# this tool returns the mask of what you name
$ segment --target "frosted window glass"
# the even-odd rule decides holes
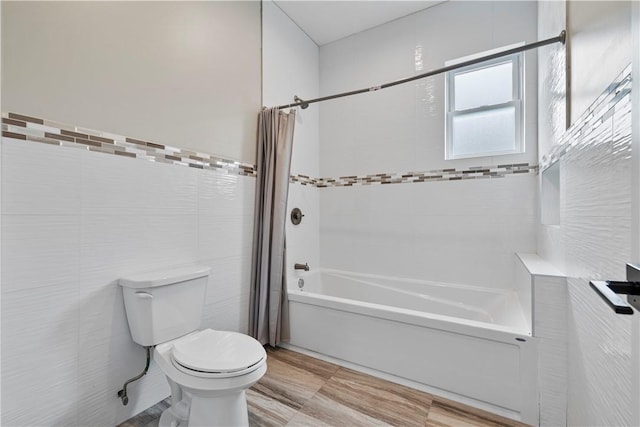
[[[513,100],[513,66],[511,60],[509,62],[463,73],[455,74],[455,111],[459,111],[478,107],[505,103]]]
[[[517,150],[516,139],[515,118],[516,110],[513,105],[500,108],[453,116],[453,141],[452,148],[454,157],[466,156],[475,154],[492,153]]]

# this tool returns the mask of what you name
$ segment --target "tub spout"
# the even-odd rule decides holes
[[[308,263],[303,264],[297,263],[294,266],[295,270],[300,270],[309,271],[310,269],[308,265]]]

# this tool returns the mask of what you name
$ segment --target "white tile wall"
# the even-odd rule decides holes
[[[304,215],[302,223],[298,225],[293,225],[287,217],[286,233],[287,245],[287,277],[295,278],[304,272],[294,270],[294,263],[308,263],[310,268],[314,269],[320,267],[320,243],[319,239],[320,221],[319,188],[291,184],[289,190],[289,196],[288,207],[289,211],[295,207],[300,208]]]
[[[320,189],[320,261],[323,267],[363,272],[487,286],[512,287],[514,271],[513,255],[516,251],[536,251],[537,191],[536,177],[532,175],[488,180],[364,186]],[[522,162],[537,163],[535,114],[536,110],[536,55],[527,53],[527,150],[526,154],[453,161],[444,161],[444,79],[443,75],[380,91],[320,104],[320,177],[331,177],[503,164]],[[496,7],[489,3],[448,2],[320,47],[320,88],[323,95],[383,83],[442,67],[447,60],[517,42],[536,40],[535,2],[508,2]]]
[[[82,161],[82,172],[85,178],[82,182],[82,208],[84,214],[124,214],[128,215],[169,214],[195,214],[197,203],[197,181],[198,171],[192,168],[177,168],[167,164],[158,165],[152,162],[141,162],[132,158],[112,159],[107,156],[94,156],[89,152],[85,152]],[[114,173],[114,168],[129,171],[131,175]]]
[[[3,293],[33,288],[35,292],[44,287],[55,287],[61,284],[76,284],[79,278],[80,256],[80,230],[79,223],[80,217],[75,215],[64,216],[52,215],[4,215],[3,224]],[[5,149],[11,144],[5,143]],[[9,204],[3,203],[3,207]]]
[[[516,267],[520,302],[533,311],[533,333],[538,344],[538,396],[539,426],[557,426],[566,425],[567,381],[567,312],[566,308],[567,292],[566,278],[562,272],[536,254],[525,254],[519,253]]]
[[[632,369],[630,341],[631,321],[628,317],[617,315],[589,288],[588,281],[594,279],[625,280],[624,266],[631,254],[630,159],[628,149],[615,153],[614,146],[623,144],[618,137],[613,143],[611,137],[612,127],[609,119],[595,130],[598,139],[586,138],[576,141],[576,148],[561,160],[560,226],[540,225],[538,235],[539,253],[567,273],[569,278],[567,291],[558,295],[566,311],[567,332],[565,344],[568,349],[568,364],[566,422],[571,425],[618,425],[629,424],[631,383],[627,380]],[[555,346],[561,343],[557,337],[547,341],[548,347],[541,346],[541,352],[553,355]],[[550,390],[548,398],[564,390]],[[549,360],[555,364],[562,363],[561,359]],[[631,126],[627,123],[626,132],[630,133]],[[561,417],[559,410],[554,416]]]
[[[2,182],[3,192],[3,214],[26,215],[76,215],[80,212],[81,160],[82,152],[78,150],[65,150],[61,153],[58,147],[41,144],[32,144],[23,146],[14,144],[6,144],[3,149],[3,154],[5,161],[5,168]],[[48,158],[48,153],[57,160],[55,164],[51,163]]]
[[[9,292],[3,290],[2,322],[3,334],[2,380],[3,398],[2,425],[76,425],[78,413],[78,379],[80,375],[78,368],[79,351],[78,336],[78,306],[76,298],[78,281],[37,289],[26,289]],[[11,251],[11,244],[5,246],[3,253]]]
[[[569,368],[567,425],[630,425],[631,395],[631,370],[630,325],[631,319],[627,316],[616,315],[589,287],[585,280],[570,279],[568,293],[569,298],[568,323],[569,353],[568,351]]]
[[[535,226],[537,219],[537,176],[528,174],[492,180],[453,181],[443,182],[321,188],[320,193],[320,249],[322,266],[353,271],[485,286],[511,288],[513,280],[513,253],[518,252],[536,252]]]
[[[571,39],[571,66],[569,70],[572,89],[570,94],[571,98],[571,124],[575,123],[580,116],[584,113],[597,95],[631,62],[632,52],[631,23],[631,6],[633,2],[617,2],[611,3],[593,2],[585,4],[581,7],[570,1],[566,2],[568,19],[567,24]]]
[[[444,75],[379,91],[322,103],[320,107],[320,169],[322,177],[410,171],[527,162],[535,165],[537,157],[537,133],[536,120],[537,102],[536,83],[537,58],[535,52],[526,53],[526,154],[448,161],[444,160]],[[436,6],[320,47],[320,90],[323,95],[373,86],[421,73],[444,66],[445,61],[522,41],[531,42],[536,40],[536,2],[504,2],[497,6],[490,2],[446,2]]]
[[[560,226],[539,226],[538,233],[539,254],[566,272],[569,278],[566,292],[557,296],[565,298],[567,330],[566,339],[568,366],[565,421],[569,425],[632,425],[632,386],[629,379],[633,371],[630,340],[631,318],[617,315],[590,289],[588,282],[592,279],[625,280],[624,264],[631,260],[631,155],[629,148],[631,129],[628,108],[616,107],[614,116],[606,116],[604,122],[591,128],[572,141],[573,147],[560,161]],[[594,8],[565,7],[565,2],[551,3],[540,2],[539,11],[539,35],[547,38],[565,26],[564,17],[581,33],[571,35],[572,57],[596,59],[603,65],[594,74],[572,82],[571,101],[579,100],[573,107],[583,110],[603,92],[611,89],[611,81],[601,82],[601,87],[595,89],[593,82],[605,75],[614,76],[622,72],[619,47],[629,43],[623,38],[624,29],[602,14],[589,14]],[[565,80],[564,51],[555,49],[545,49],[549,59],[541,62],[539,73],[540,97],[549,107],[539,111],[540,128],[545,137],[540,147],[540,158],[549,153],[561,140],[564,130],[566,95],[561,89]],[[573,111],[573,127],[579,129],[588,117],[575,118],[583,111]],[[610,50],[602,41],[616,38],[616,49]],[[572,72],[579,74],[589,73],[587,68],[579,67]],[[616,14],[623,5],[619,4],[607,11]],[[553,352],[553,348],[541,347],[541,351]],[[550,337],[559,344],[562,337]]]
[[[2,343],[1,320],[2,294],[1,290],[2,288],[2,243],[1,245],[2,239],[2,211],[3,199],[2,186],[0,182],[0,356],[2,353]],[[2,408],[2,389],[1,385],[2,371],[2,364],[0,359],[0,408]],[[1,137],[0,139],[0,160],[3,152],[3,145]],[[2,176],[2,161],[0,161],[0,179]],[[1,82],[0,85],[1,88]]]
[[[545,153],[549,152],[558,141],[566,129],[567,108],[566,99],[566,52],[565,46],[558,44],[547,46],[539,49],[538,73],[538,117],[539,153],[540,157]],[[542,39],[557,36],[562,30],[566,30],[567,16],[566,11],[567,7],[565,0],[555,2],[538,2],[538,37]]]
[[[540,426],[566,425],[567,383],[568,358],[567,353],[567,315],[566,304],[568,292],[566,278],[548,277],[536,278],[533,297],[535,302],[535,336],[539,338]]]
[[[319,50],[317,45],[281,11],[273,1],[264,1],[263,9],[263,102],[268,106],[292,103],[295,94],[306,100],[319,97]],[[293,270],[294,263],[308,263],[311,269],[319,267],[319,189],[292,183],[289,188],[288,203],[288,213],[295,207],[300,208],[305,216],[301,224],[294,227],[287,216],[286,234],[287,244],[286,276],[294,278],[303,273]],[[312,104],[306,109],[297,108],[291,169],[292,175],[303,174],[313,177],[319,177],[319,104]]]
[[[149,407],[170,394],[165,378],[154,363],[146,377],[129,387],[130,404],[124,408],[116,396],[124,381],[139,373],[144,366],[144,349],[131,341],[118,278],[131,273],[193,262],[211,266],[212,271],[202,326],[246,332],[255,178],[226,175],[213,171],[162,164],[69,148],[3,138],[2,144],[2,232],[2,359],[3,425],[114,425]]]

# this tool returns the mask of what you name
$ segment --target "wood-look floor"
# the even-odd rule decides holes
[[[278,348],[268,348],[268,370],[264,377],[247,392],[250,426],[278,426],[414,426],[418,427],[509,426],[516,427],[524,424],[445,399],[291,351]],[[139,415],[123,423],[118,427],[152,427],[157,425],[160,413],[170,404],[165,400]]]

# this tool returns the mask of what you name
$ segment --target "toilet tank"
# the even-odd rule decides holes
[[[174,339],[198,329],[200,325],[203,311],[210,268],[201,266],[191,266],[162,270],[139,274],[119,279],[119,285],[122,286],[126,313],[132,337],[135,342],[143,346],[151,346]]]

